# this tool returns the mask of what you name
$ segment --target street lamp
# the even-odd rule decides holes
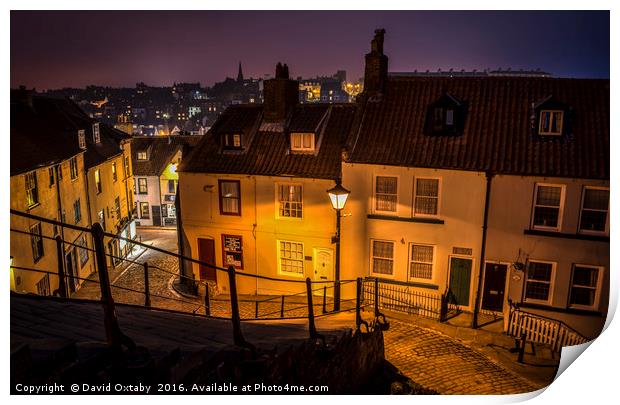
[[[327,192],[330,198],[332,205],[336,212],[336,234],[334,238],[332,238],[332,243],[336,243],[334,289],[334,311],[340,311],[340,234],[341,212],[344,207],[350,192],[341,185],[340,180],[337,180],[335,187],[331,188]]]

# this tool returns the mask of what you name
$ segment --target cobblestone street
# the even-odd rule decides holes
[[[482,353],[443,333],[408,322],[389,318],[391,328],[384,334],[386,359],[399,369],[402,373],[420,385],[443,394],[505,394],[529,392],[544,387],[539,383],[530,381]],[[149,262],[151,301],[153,307],[200,313],[205,311],[202,300],[179,295],[172,287],[178,267],[178,259],[161,253],[147,250],[134,260],[140,263]],[[139,290],[135,293],[113,287],[113,295],[116,302],[144,305],[144,272],[142,264],[120,265],[109,273],[114,286]],[[176,252],[176,232],[169,230],[147,229],[141,228],[139,232],[142,242]],[[305,296],[287,298],[285,308],[287,317],[306,316],[307,310]],[[211,299],[211,316],[230,317],[230,305],[227,295],[219,295]],[[272,297],[272,301],[259,303],[259,317],[280,317],[281,304],[280,297]],[[254,318],[256,314],[255,301],[270,298],[266,296],[240,297],[241,318]],[[86,282],[75,297],[99,299],[99,284]],[[315,297],[315,314],[319,316],[322,312],[322,297]],[[353,308],[354,302],[343,302],[342,308]],[[372,312],[366,311],[364,317],[370,316]],[[331,308],[332,303],[328,302],[327,309]]]

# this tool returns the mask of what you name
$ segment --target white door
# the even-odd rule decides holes
[[[314,281],[326,281],[333,280],[333,273],[334,268],[333,266],[334,262],[333,257],[333,250],[328,248],[313,248],[314,277]]]

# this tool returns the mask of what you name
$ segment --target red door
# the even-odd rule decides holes
[[[215,247],[213,239],[206,239],[198,238],[199,261],[204,262],[211,264],[215,267]],[[216,274],[216,269],[212,267],[207,266],[200,264],[199,267],[201,280],[208,280],[217,281]]]

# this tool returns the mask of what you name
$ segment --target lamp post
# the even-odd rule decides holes
[[[341,185],[340,180],[337,180],[335,187],[331,188],[327,192],[330,198],[332,205],[336,212],[336,235],[332,239],[332,243],[335,243],[336,247],[335,259],[334,292],[334,311],[340,310],[340,234],[341,212],[344,207],[350,191],[346,189]]]

